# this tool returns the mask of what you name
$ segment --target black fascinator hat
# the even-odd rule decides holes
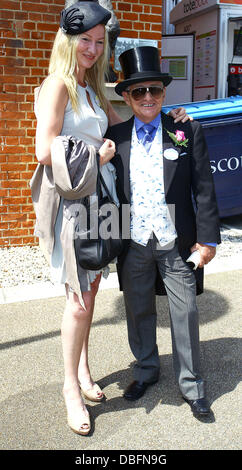
[[[69,7],[61,11],[60,27],[65,34],[72,35],[76,35],[81,34],[91,29],[99,24],[107,24],[107,23],[111,17],[111,13],[100,5],[97,1],[78,1]]]
[[[119,59],[122,69],[124,76],[124,81],[120,82],[115,88],[115,90],[118,95],[122,95],[122,93],[129,86],[140,82],[153,80],[156,81],[162,81],[165,86],[169,85],[173,78],[167,73],[161,73],[159,51],[157,48],[150,46],[143,46],[132,49],[126,50],[120,55]]]

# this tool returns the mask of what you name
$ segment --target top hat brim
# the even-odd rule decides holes
[[[158,72],[152,71],[151,72],[147,71],[145,72],[139,72],[135,74],[134,74],[128,79],[124,80],[116,85],[115,90],[115,91],[118,95],[122,96],[122,92],[126,90],[128,87],[137,83],[148,81],[159,81],[163,82],[164,86],[168,86],[171,82],[172,78],[169,74],[165,73]]]

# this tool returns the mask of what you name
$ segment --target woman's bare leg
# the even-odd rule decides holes
[[[68,415],[68,420],[73,424],[72,428],[76,428],[79,427],[79,422],[83,430],[88,429],[88,420],[89,416],[81,395],[78,380],[78,366],[82,349],[88,330],[89,330],[92,316],[92,296],[91,291],[83,294],[85,309],[82,306],[79,301],[78,297],[75,293],[69,292],[67,287],[67,300],[62,322],[62,326],[61,330],[62,334],[62,341],[64,364],[65,377],[64,382],[63,392],[66,404]]]
[[[94,386],[94,382],[91,376],[88,361],[88,346],[90,330],[92,321],[95,301],[95,297],[98,291],[100,281],[101,277],[101,273],[91,285],[91,289],[90,310],[89,324],[86,330],[86,335],[84,340],[80,358],[78,374],[79,380],[84,390],[90,390]],[[94,396],[96,395],[97,398],[102,398],[103,394],[100,390],[96,389]]]

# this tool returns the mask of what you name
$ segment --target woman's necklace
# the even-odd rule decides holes
[[[86,83],[81,81],[78,81],[78,83],[81,87],[86,88]]]

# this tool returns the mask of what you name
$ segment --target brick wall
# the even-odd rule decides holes
[[[127,37],[136,38],[157,40],[159,41],[158,46],[161,47],[161,36],[162,6],[161,8],[162,0],[125,0],[121,2],[117,1],[112,3],[120,23],[121,31],[121,37]]]
[[[136,38],[141,39],[157,40],[159,49],[161,49],[161,35],[162,13],[162,0],[150,0],[152,1],[144,0],[125,0],[121,2],[117,1],[112,3],[115,10],[116,15],[119,20],[121,31],[120,37]],[[119,79],[122,78],[122,74],[118,73]]]
[[[36,166],[34,143],[36,121],[33,111],[33,104],[34,88],[42,82],[48,71],[48,61],[53,41],[59,22],[59,12],[64,6],[64,0],[40,0],[34,1],[0,0],[0,149],[0,247],[22,245],[27,244],[32,245],[38,242],[33,236],[33,230],[35,218],[30,194],[29,181]],[[121,37],[127,37],[158,40],[161,47],[161,0],[124,0],[113,2],[113,6],[120,22],[121,32]]]

